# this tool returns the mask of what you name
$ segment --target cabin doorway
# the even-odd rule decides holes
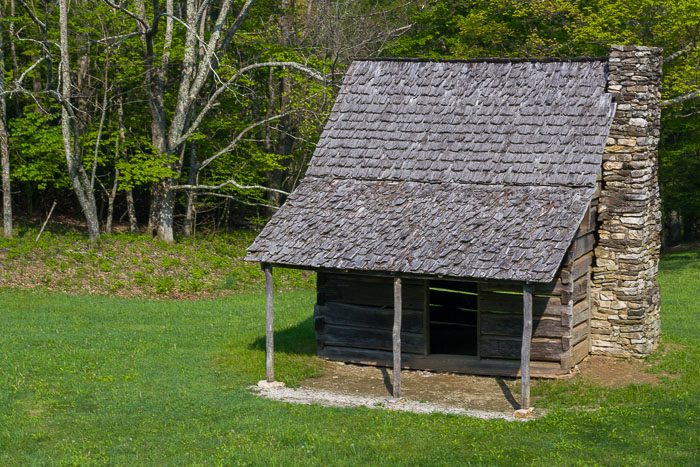
[[[469,356],[478,356],[479,315],[478,308],[478,283],[431,280],[428,285],[429,344],[430,354],[445,354]]]

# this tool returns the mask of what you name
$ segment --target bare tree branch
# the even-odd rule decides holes
[[[241,185],[233,180],[229,180],[218,185],[175,185],[168,188],[171,190],[181,190],[185,189],[194,190],[202,190],[217,191],[229,185],[242,190],[261,190],[278,193],[284,195],[289,195],[290,193],[280,190],[259,185]]]
[[[223,149],[219,151],[202,162],[199,166],[200,171],[220,156],[229,152],[234,149],[246,133],[260,126],[270,122],[284,117],[294,112],[291,111],[284,113],[276,115],[266,119],[257,122],[250,125],[241,131],[232,141],[232,142]]]
[[[245,66],[235,74],[213,92],[204,106],[192,123],[187,131],[179,138],[174,142],[174,146],[178,146],[186,141],[194,134],[206,115],[218,102],[219,97],[225,90],[229,89],[229,86],[243,75],[248,72],[255,69],[267,67],[288,67],[300,70],[308,74],[319,81],[324,81],[324,77],[314,69],[295,62],[261,62]],[[267,120],[259,123],[267,123]],[[274,119],[280,118],[276,116]]]
[[[274,210],[278,210],[281,208],[272,204],[249,202],[245,201],[233,196],[219,193],[206,193],[205,196],[213,196],[232,200],[245,205],[259,207],[263,207]]]
[[[132,33],[128,33],[107,37],[105,37],[96,41],[98,43],[107,43],[108,41],[117,40],[121,41],[122,40],[127,39],[131,37],[137,36],[141,34],[140,32],[130,32]]]
[[[238,31],[250,8],[252,6],[253,0],[247,0],[241,9],[232,26],[228,30],[222,43],[221,42],[220,51],[225,51],[230,43],[234,34]]]
[[[144,31],[150,30],[150,25],[137,15],[133,13],[127,9],[108,0],[103,0],[107,5],[126,14],[136,21],[143,27]]]
[[[689,42],[686,46],[670,55],[664,58],[664,63],[668,63],[685,54],[692,50],[695,46],[696,44],[693,42]]]
[[[46,29],[46,27],[45,23],[40,20],[35,13],[24,0],[19,0],[19,1],[23,7],[27,12],[32,20],[42,29]]]
[[[674,105],[683,102],[700,97],[700,91],[695,91],[667,100],[661,102],[660,105],[662,107],[666,107]]]
[[[35,62],[20,75],[15,84],[17,86],[21,86],[24,79],[27,75],[28,74],[32,72],[42,61],[44,61],[45,57],[42,57]]]

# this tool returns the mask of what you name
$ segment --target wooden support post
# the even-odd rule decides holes
[[[275,382],[274,373],[274,317],[273,294],[273,288],[272,267],[268,264],[263,264],[262,268],[264,272],[266,285],[266,382]]]
[[[397,277],[394,280],[394,319],[392,336],[393,346],[393,397],[394,401],[399,401],[401,397],[400,393],[401,389],[401,338],[402,316],[402,289],[401,278]]]
[[[523,329],[521,355],[521,410],[528,410],[530,407],[530,354],[532,334],[532,286],[526,283],[523,287]]]

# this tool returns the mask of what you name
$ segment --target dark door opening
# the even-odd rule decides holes
[[[429,282],[429,304],[430,354],[445,354],[478,356],[478,303],[477,284],[475,283],[436,280]]]

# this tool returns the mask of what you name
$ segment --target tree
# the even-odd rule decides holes
[[[13,233],[12,220],[12,204],[11,191],[10,168],[9,145],[9,134],[7,124],[5,82],[4,30],[5,28],[3,10],[0,6],[0,164],[2,168],[3,213],[3,234],[5,238],[11,238]]]

